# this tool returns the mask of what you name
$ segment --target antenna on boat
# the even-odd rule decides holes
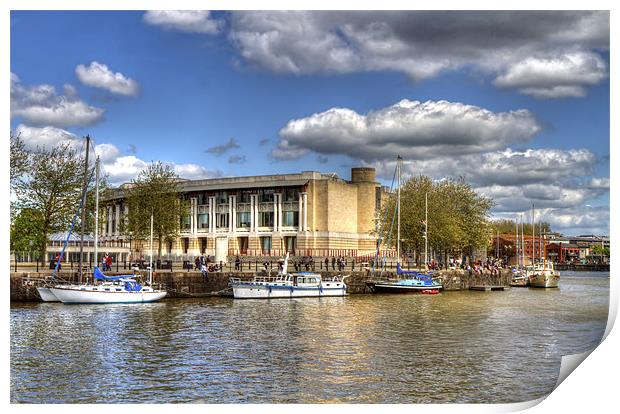
[[[153,268],[152,270],[153,262],[153,258],[152,260],[153,252],[153,214],[152,212],[150,219],[150,255],[149,276],[149,285],[152,286],[152,274]]]
[[[98,236],[99,206],[99,178],[100,173],[99,158],[97,155],[95,165],[95,218],[94,239],[94,266],[97,267],[98,263]]]
[[[81,216],[81,227],[80,238],[79,271],[79,282],[81,285],[83,274],[83,249],[84,239],[85,217],[85,209],[82,209]],[[90,136],[88,135],[85,137],[86,141],[86,149],[84,171],[84,178],[83,185],[84,191],[86,193],[89,179],[88,176],[88,163],[90,143]]]
[[[401,181],[401,163],[402,159],[399,154],[397,157],[398,182],[397,199],[397,258],[397,263],[400,263],[400,248],[401,238],[400,234],[401,212],[400,203]]]
[[[532,261],[532,265],[534,265],[536,253],[535,255],[535,249],[536,245],[535,240],[535,214],[534,205],[532,202],[532,257],[531,255]]]
[[[425,227],[424,235],[425,243],[425,269],[428,269],[428,193],[425,193],[425,223],[424,221]]]

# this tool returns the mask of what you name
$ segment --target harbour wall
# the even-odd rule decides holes
[[[169,292],[167,297],[172,298],[213,296],[219,295],[224,296],[231,295],[228,283],[230,277],[234,277],[249,280],[255,275],[249,272],[222,272],[210,273],[206,279],[200,272],[175,271],[171,272],[161,271],[154,274],[154,283],[159,284]],[[445,290],[463,290],[473,286],[483,285],[508,286],[512,275],[510,270],[502,270],[497,274],[480,274],[463,270],[436,271],[436,275],[440,275]],[[11,272],[10,277],[10,302],[31,302],[41,301],[34,283],[28,283],[30,279],[49,276],[49,272]],[[365,282],[372,279],[367,271],[357,271],[344,274],[352,275],[345,280],[350,294],[365,294],[370,292]],[[77,282],[77,275],[63,272],[62,277],[67,280]],[[337,275],[337,272],[319,271],[324,277]],[[394,277],[394,272],[385,272],[383,277]],[[106,272],[110,276],[124,273]]]

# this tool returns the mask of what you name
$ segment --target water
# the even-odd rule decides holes
[[[563,273],[560,289],[541,290],[516,287],[504,292],[449,292],[439,295],[354,295],[344,298],[234,301],[222,298],[171,300],[145,305],[109,305],[15,304],[11,305],[11,402],[28,403],[196,402],[201,403],[336,403],[516,402],[535,399],[551,391],[558,376],[561,356],[590,350],[600,342],[606,325],[609,296],[609,273]]]

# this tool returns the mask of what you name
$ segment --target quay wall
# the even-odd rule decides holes
[[[252,272],[226,272],[210,273],[206,280],[200,272],[175,271],[171,272],[162,271],[156,273],[154,277],[154,283],[160,284],[169,292],[167,297],[174,298],[212,296],[217,295],[227,296],[231,294],[228,283],[230,277],[236,277],[249,280],[254,276]],[[478,274],[462,270],[437,271],[441,276],[445,290],[456,290],[467,289],[471,286],[480,285],[495,285],[508,286],[511,279],[511,271],[503,270],[498,274],[494,275],[488,274]],[[49,272],[11,272],[10,277],[10,302],[41,301],[34,284],[25,283],[31,278],[42,278],[48,276]],[[348,286],[348,292],[352,294],[365,294],[370,292],[365,283],[370,279],[368,272],[362,271],[344,273],[352,275],[345,280]],[[68,273],[63,273],[62,277],[68,280],[77,281],[76,276]],[[336,275],[336,272],[321,271],[322,276],[329,276]],[[386,272],[384,276],[394,276],[393,272]],[[123,273],[107,272],[110,276]]]

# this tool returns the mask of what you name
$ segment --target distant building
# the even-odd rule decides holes
[[[204,254],[216,256],[216,261],[236,254],[256,256],[264,255],[283,256],[288,251],[291,255],[306,256],[354,256],[374,254],[377,239],[372,233],[375,229],[381,202],[385,199],[386,191],[376,180],[375,168],[351,168],[351,180],[347,181],[335,175],[310,171],[293,174],[285,174],[181,181],[180,186],[183,196],[190,204],[190,215],[181,218],[181,233],[177,239],[161,246],[164,255],[190,257]],[[107,198],[101,233],[102,240],[108,242],[115,241],[126,243],[130,240],[119,232],[120,224],[128,210],[124,202],[123,188],[127,185],[122,185]],[[132,240],[132,255],[144,256],[148,249],[148,241]]]
[[[129,258],[129,243],[122,240],[99,241],[97,264],[107,254],[111,256],[114,262],[118,261],[122,263]],[[57,256],[62,250],[67,237],[68,232],[58,232],[49,236],[46,251],[48,262],[55,260]],[[69,237],[63,258],[62,263],[79,263],[80,241],[80,234],[73,233]],[[90,234],[84,234],[83,255],[84,263],[95,264],[94,251],[94,237]]]

